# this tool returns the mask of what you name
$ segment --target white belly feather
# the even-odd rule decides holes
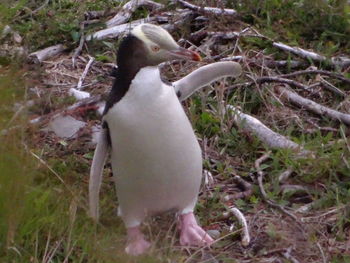
[[[105,117],[109,127],[112,143],[112,167],[115,178],[119,203],[123,219],[128,227],[137,226],[147,214],[164,211],[171,209],[177,209],[184,213],[192,211],[196,202],[202,175],[202,159],[199,145],[190,123],[172,87],[167,86],[161,82],[158,67],[147,67],[140,70],[132,82],[127,94],[109,110]]]

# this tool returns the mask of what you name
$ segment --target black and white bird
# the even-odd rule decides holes
[[[174,209],[179,213],[180,239],[181,245],[202,246],[211,244],[214,240],[198,225],[193,213],[200,187],[202,175],[202,156],[200,147],[190,122],[185,113],[179,100],[187,97],[197,89],[222,76],[236,76],[240,74],[241,68],[237,63],[229,62],[217,63],[216,67],[207,66],[194,72],[188,76],[170,86],[164,83],[161,79],[158,65],[163,62],[178,59],[183,59],[197,61],[201,59],[197,53],[180,47],[167,31],[158,26],[147,24],[143,24],[134,28],[128,36],[121,42],[117,56],[117,62],[118,68],[116,78],[106,104],[103,119],[104,128],[95,151],[90,177],[89,192],[90,214],[96,221],[98,217],[98,199],[103,167],[110,148],[111,150],[111,162],[116,185],[119,207],[119,212],[127,229],[128,241],[126,252],[133,255],[143,254],[151,246],[139,229],[146,216]]]

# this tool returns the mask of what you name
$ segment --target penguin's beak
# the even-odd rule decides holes
[[[180,47],[178,49],[170,51],[168,52],[176,59],[183,59],[197,61],[201,61],[202,59],[200,55],[196,52]]]

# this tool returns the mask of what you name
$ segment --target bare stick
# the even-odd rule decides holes
[[[90,67],[94,61],[94,57],[90,57],[90,58],[79,80],[76,88],[72,88],[69,90],[69,94],[73,96],[78,100],[80,100],[85,99],[90,97],[90,93],[83,91],[81,91],[83,82],[88,72]]]
[[[131,30],[131,29],[140,24],[148,22],[151,22],[155,20],[155,18],[147,18],[145,19],[141,19],[130,22],[132,23],[127,23],[119,25],[105,29],[98,31],[92,34],[86,36],[85,40],[87,41],[96,40],[101,40],[109,38],[116,38],[118,37],[129,29]]]
[[[72,61],[73,67],[75,67],[75,63],[76,59],[81,52],[84,44],[85,42],[85,35],[84,31],[85,25],[84,23],[81,23],[80,28],[80,33],[81,33],[80,37],[79,46],[76,48],[72,57]]]
[[[132,0],[128,2],[127,2],[122,8],[120,12],[119,12],[111,19],[106,22],[106,24],[108,28],[125,23],[130,19],[132,15],[136,10],[138,8],[142,6],[146,7],[153,10],[163,8],[164,6],[165,5],[149,0]]]
[[[315,74],[319,74],[324,75],[341,80],[343,82],[350,84],[350,79],[345,77],[342,75],[334,72],[323,70],[300,70],[302,71],[297,71],[287,74],[280,75],[279,77],[286,78],[302,75]]]
[[[346,93],[341,90],[323,78],[321,76],[321,83],[320,81],[321,86],[330,91],[344,98],[346,97]]]
[[[66,48],[64,45],[60,44],[53,46],[31,53],[28,57],[30,61],[36,64],[39,64],[45,60],[52,57],[57,55],[63,52]]]
[[[98,11],[86,11],[84,14],[85,20],[89,20],[98,19],[102,17],[105,17],[116,13],[116,11],[114,10],[100,10]]]
[[[55,113],[51,113],[31,120],[28,122],[31,124],[38,124],[49,118],[53,118],[52,119],[57,117],[64,112],[69,111],[73,111],[81,107],[87,106],[91,106],[96,104],[100,102],[101,100],[101,95],[97,95],[92,97],[91,97],[77,102],[70,106],[65,109]]]
[[[274,47],[287,51],[304,58],[314,60],[312,61],[322,62],[326,60],[326,57],[318,54],[314,52],[308,51],[304,49],[297,47],[291,47],[285,44],[278,42],[274,42],[273,45]]]
[[[319,243],[318,241],[316,244],[320,252],[322,257],[323,263],[327,263],[327,260],[323,250],[320,244]]]
[[[291,261],[293,263],[301,263],[291,255],[292,249],[292,247],[289,248],[285,250],[285,251],[281,253],[286,259]]]
[[[224,9],[212,7],[202,7],[195,5],[183,0],[175,0],[185,7],[190,9],[204,14],[215,15],[222,15],[233,16],[237,16],[237,11],[233,9]]]
[[[268,82],[268,83],[273,82],[284,83],[295,87],[300,88],[306,91],[310,91],[310,88],[307,86],[303,84],[296,81],[284,78],[278,77],[260,77],[255,80],[256,82],[256,83],[260,84]]]
[[[80,90],[82,87],[83,82],[88,72],[90,67],[94,61],[95,59],[94,57],[90,57],[89,55],[89,60],[80,78],[79,79],[76,89]]]
[[[307,66],[307,63],[303,62],[304,61],[290,60],[276,60],[278,61],[272,60],[266,60],[268,61],[264,61],[264,63],[267,67],[272,68],[283,68],[288,67],[292,69],[295,68],[299,68]]]
[[[251,58],[247,57],[238,55],[239,56],[231,56],[225,57],[219,56],[220,61],[237,61],[246,60],[247,62],[256,64],[260,66],[265,66],[269,68],[284,68],[288,67],[293,69],[294,68],[299,68],[307,66],[307,63],[303,62],[304,61],[290,60],[276,60],[266,59],[268,60],[262,59]],[[217,56],[210,58],[214,60],[217,59]]]
[[[244,191],[230,195],[226,195],[224,198],[225,201],[239,199],[246,198],[252,195],[252,188],[251,184],[246,181],[239,176],[237,175],[236,174],[233,178],[233,179],[238,186],[244,189],[242,190]]]
[[[268,198],[267,194],[265,191],[263,184],[263,176],[264,174],[261,169],[260,165],[270,157],[271,152],[270,151],[264,154],[259,158],[255,161],[255,166],[258,176],[258,180],[259,188],[265,202],[269,204],[271,206],[280,210],[281,212],[290,217],[297,222],[299,222],[298,221],[297,217],[286,210],[284,208]]]
[[[275,47],[294,54],[303,58],[309,59],[316,62],[324,62],[328,61],[326,57],[322,55],[320,55],[314,52],[310,51],[297,47],[292,47],[282,43],[278,42],[274,42],[273,45]],[[329,60],[329,62],[334,66],[338,66],[343,68],[349,66],[350,64],[350,58],[342,57],[334,57]]]
[[[236,124],[240,125],[243,129],[253,133],[263,142],[267,144],[270,148],[286,148],[298,150],[302,153],[308,153],[308,151],[302,150],[302,146],[301,146],[285,137],[273,131],[262,123],[261,121],[247,114],[245,114],[232,105],[229,105],[226,107],[234,113],[234,120]]]
[[[239,222],[242,227],[242,236],[241,240],[242,246],[247,247],[250,243],[250,238],[248,226],[247,222],[244,216],[241,212],[240,210],[235,207],[229,207],[228,210],[237,218]]]
[[[280,86],[276,86],[275,88],[282,98],[283,98],[301,107],[305,108],[310,111],[319,115],[323,116],[325,115],[332,119],[337,120],[347,125],[350,125],[350,114],[342,113],[338,111],[329,108],[325,106],[319,104],[311,100],[302,97],[294,92]]]

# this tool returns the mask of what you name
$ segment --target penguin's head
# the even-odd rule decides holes
[[[155,66],[163,62],[179,59],[191,60],[196,61],[202,60],[198,53],[181,47],[177,44],[170,34],[165,30],[162,27],[150,24],[141,24],[133,29],[128,37],[123,40],[119,48],[118,55],[118,67],[122,66],[125,64],[138,64],[139,67],[150,66]]]

